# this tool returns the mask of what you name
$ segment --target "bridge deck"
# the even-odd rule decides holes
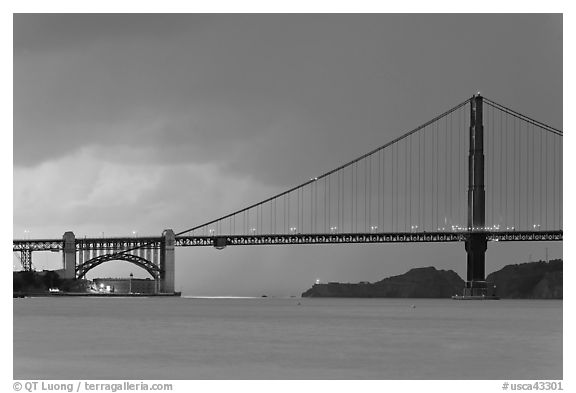
[[[464,241],[472,233],[485,233],[488,241],[563,241],[563,231],[559,231],[491,231],[481,232],[459,231],[420,233],[411,232],[399,233],[355,233],[289,234],[228,235],[202,236],[176,236],[175,245],[182,247],[214,246],[217,239],[226,239],[225,246],[244,245],[279,245],[302,244],[387,243],[408,243],[455,242]],[[87,238],[75,240],[78,251],[87,249],[117,251],[121,249],[139,248],[160,248],[162,237],[143,237],[139,238]],[[63,239],[15,239],[13,243],[13,251],[61,251],[63,247]]]

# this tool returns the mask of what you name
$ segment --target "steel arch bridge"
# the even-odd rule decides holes
[[[76,277],[79,279],[83,278],[90,270],[106,262],[116,260],[121,260],[129,262],[144,269],[156,280],[161,276],[161,269],[156,265],[150,261],[137,255],[129,254],[113,253],[115,254],[104,254],[89,260],[82,264],[76,267]]]

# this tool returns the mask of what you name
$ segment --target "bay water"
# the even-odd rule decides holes
[[[125,379],[136,380],[169,379],[448,379],[546,380],[562,378],[562,301],[551,300],[456,301],[449,299],[242,298],[117,298],[39,297],[13,300],[14,379]]]

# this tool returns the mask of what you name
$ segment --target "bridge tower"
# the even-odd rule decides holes
[[[71,231],[66,231],[63,236],[63,275],[61,275],[62,278],[73,279],[75,278],[76,260],[76,241],[74,233]]]
[[[162,240],[160,260],[160,292],[165,293],[173,293],[175,286],[175,235],[172,229],[163,230],[162,236]]]
[[[468,238],[465,243],[465,248],[467,252],[467,279],[464,291],[464,296],[482,296],[487,294],[485,278],[485,254],[487,247],[487,243],[485,231],[485,195],[484,172],[483,129],[483,97],[478,93],[471,98],[470,103],[471,113],[469,135],[470,140],[469,147],[469,176],[468,199]]]

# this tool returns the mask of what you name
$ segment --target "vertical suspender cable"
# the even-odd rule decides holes
[[[452,157],[454,153],[454,146],[453,123],[453,115],[454,114],[450,113],[449,133],[450,137],[449,136],[450,144],[450,149],[448,157],[449,159],[449,170],[450,174],[448,178],[449,182],[449,194],[448,196],[449,200],[448,204],[450,210],[449,215],[452,225],[454,225],[454,218],[453,214],[454,210],[453,198],[452,200],[454,190],[453,189],[454,185],[453,184],[454,167]]]
[[[423,131],[424,133],[424,175],[421,180],[424,182],[424,195],[425,195],[422,199],[422,214],[424,217],[424,227],[427,228],[428,214],[427,215],[428,210],[426,207],[426,202],[432,198],[432,192],[428,192],[427,189],[428,180],[429,174],[427,177],[426,173],[429,167],[428,165],[427,156],[426,152],[427,152],[428,143],[426,143],[426,140],[430,131],[426,131],[426,126]],[[432,204],[429,205],[432,206]]]
[[[405,161],[404,170],[405,174],[404,195],[404,227],[405,231],[407,230],[408,212],[408,208],[407,210],[408,205],[407,201],[409,197],[408,186],[408,145],[407,140],[404,140],[405,150]]]
[[[331,216],[332,212],[331,214],[332,208],[331,210],[332,200],[331,196],[332,194],[331,179],[331,175],[327,177],[328,179],[328,227],[330,231],[331,229],[331,221],[332,223]]]
[[[540,143],[539,172],[540,172],[539,185],[540,190],[539,201],[539,224],[544,230],[544,216],[543,203],[544,199],[543,190],[545,189],[545,185],[543,184],[544,178],[544,167],[543,156],[544,158],[543,151],[543,131],[539,127]]]
[[[400,227],[400,214],[399,210],[400,208],[399,189],[399,185],[400,181],[399,178],[400,174],[399,165],[399,149],[398,144],[395,144],[396,148],[396,167],[395,171],[396,179],[396,183],[395,190],[396,194],[395,198],[396,202],[396,206],[395,210],[396,216],[396,231],[399,231]]]
[[[413,159],[412,152],[412,136],[410,136],[408,140],[409,144],[409,177],[408,175],[409,181],[409,192],[408,190],[409,196],[409,222],[411,226],[413,225],[412,212],[412,200],[413,196],[412,189],[413,178],[412,173],[412,163]]]
[[[391,216],[392,228],[392,232],[395,231],[395,209],[395,176],[394,178],[395,170],[395,157],[394,153],[395,149],[395,145],[392,145],[391,158],[391,178],[392,176],[391,183]]]
[[[508,180],[508,173],[509,167],[508,162],[509,162],[508,158],[508,154],[506,154],[506,162],[504,166],[505,176],[505,178],[504,183],[506,188],[505,191],[505,206],[504,210],[505,218],[505,223],[508,228],[510,224],[508,220],[508,189],[509,185]],[[508,153],[508,139],[509,135],[508,128],[508,117],[505,117],[505,138],[504,140],[506,148],[505,149],[506,153]]]
[[[435,227],[438,228],[439,226],[439,198],[439,130],[438,121],[436,121],[435,145],[436,149],[434,155],[436,163],[435,190],[436,188],[436,218]]]
[[[545,211],[545,228],[549,230],[548,223],[548,169],[548,136],[544,134],[544,141],[545,145],[544,149],[545,169],[545,190],[544,188],[545,196],[545,201],[544,205]]]
[[[500,224],[504,225],[506,223],[502,219],[502,208],[505,202],[503,201],[505,193],[504,190],[504,178],[503,169],[505,169],[504,160],[504,137],[505,133],[503,131],[503,115],[501,111],[499,112],[500,126],[499,130],[500,138],[500,164],[499,166],[500,170],[499,174],[500,180],[500,193],[499,210],[501,214],[501,220]]]
[[[556,226],[556,160],[557,156],[556,149],[556,138],[553,134],[549,134],[552,139],[554,152],[552,156],[553,160],[553,187],[552,185],[553,192],[553,196],[552,200],[553,202],[552,219],[552,223],[553,229],[557,229]]]
[[[343,226],[343,212],[342,207],[344,202],[343,199],[343,189],[342,185],[343,179],[343,171],[339,171],[338,186],[338,214],[339,218],[338,223],[338,230],[340,231]]]
[[[367,232],[367,182],[367,171],[368,173],[367,159],[364,159],[364,210],[364,231]]]
[[[387,225],[386,218],[386,197],[387,193],[386,182],[386,169],[387,171],[386,162],[386,152],[382,151],[381,163],[382,165],[382,191],[381,200],[382,208],[381,212],[382,216],[382,231],[385,231],[386,223]]]
[[[532,151],[531,158],[531,162],[532,184],[532,198],[530,206],[531,218],[532,223],[534,228],[537,223],[535,223],[535,193],[536,186],[535,179],[535,161],[536,157],[535,148],[535,130],[534,125],[530,124],[531,131],[530,129]]]
[[[516,192],[516,182],[517,178],[516,173],[516,148],[517,144],[516,123],[516,117],[513,117],[512,134],[513,138],[512,151],[512,157],[513,161],[512,166],[512,178],[513,182],[512,184],[513,188],[512,193],[512,209],[513,217],[512,221],[513,227],[517,227],[516,218],[516,207],[517,203]]]
[[[496,124],[496,114],[493,110],[491,113],[491,125],[489,131],[491,139],[490,154],[490,161],[492,161],[490,187],[489,191],[491,194],[491,222],[488,226],[492,230],[494,229],[495,221],[494,215],[496,210],[496,192],[498,184],[496,178],[497,159],[496,150],[496,144],[495,140],[497,135]]]
[[[448,117],[444,116],[444,223],[442,228],[445,228],[448,223],[446,220],[448,216],[448,157],[450,153],[448,151]]]
[[[529,209],[528,210],[529,203],[529,173],[528,175],[529,157],[528,153],[529,147],[529,123],[525,123],[526,127],[525,138],[526,142],[525,157],[525,171],[526,175],[525,192],[525,211],[526,229],[530,230]]]
[[[520,130],[521,122],[517,120],[517,127],[515,127],[515,130],[518,140],[514,147],[515,150],[518,150],[517,159],[518,159],[517,163],[518,171],[518,180],[517,182],[518,188],[516,192],[517,196],[517,200],[516,202],[518,214],[517,212],[517,224],[516,228],[521,227],[520,207],[521,201],[521,197],[520,193],[521,187],[521,144],[521,139]]]
[[[354,223],[354,171],[355,165],[353,164],[350,168],[351,176],[350,197],[350,233],[354,232],[353,221]]]
[[[355,202],[353,207],[354,217],[354,231],[357,232],[358,224],[357,225],[358,213],[358,207],[357,209],[358,203],[358,182],[357,167],[357,163],[355,163],[354,166],[354,173],[355,177],[354,190],[355,196],[354,200]]]
[[[337,176],[337,216],[336,225],[338,229],[339,231],[341,227],[340,224],[340,183],[341,171],[338,171]]]
[[[291,193],[289,193],[287,194],[288,198],[288,221],[289,231],[292,232],[290,228],[292,228],[291,223],[292,222],[291,217]]]
[[[369,221],[367,225],[372,225],[371,208],[372,190],[371,192],[372,186],[372,156],[368,156],[366,159],[368,162],[368,181],[369,179],[368,188],[368,221]]]
[[[426,134],[426,128],[421,131],[422,135],[420,146],[422,156],[421,171],[421,187],[420,191],[421,197],[420,206],[422,231],[426,231],[426,202],[427,198],[426,181],[426,171],[427,167],[426,156],[426,140],[427,132]]]
[[[328,232],[327,227],[327,179],[325,176],[324,181],[324,233],[326,233]]]
[[[462,214],[464,202],[464,196],[465,191],[462,186],[462,167],[464,166],[463,157],[465,152],[462,143],[462,137],[463,131],[465,127],[463,119],[463,115],[464,111],[460,109],[458,116],[458,180],[458,194],[458,219],[460,227],[464,227],[464,223],[462,219]]]
[[[523,159],[523,151],[525,151],[523,145],[526,141],[524,135],[522,131],[523,127],[523,122],[520,120],[518,129],[519,133],[519,143],[518,147],[519,151],[519,184],[518,193],[519,197],[518,206],[518,211],[519,221],[518,226],[521,231],[527,226],[527,220],[523,227],[522,219],[526,220],[526,216],[521,213],[523,213],[522,204],[522,200],[526,198],[526,194],[522,192],[524,183],[523,182],[523,168],[526,169]]]
[[[422,167],[421,162],[421,137],[422,131],[419,131],[418,136],[418,164],[417,169],[418,176],[417,178],[418,182],[417,195],[418,203],[418,207],[417,211],[418,213],[418,217],[417,222],[418,226],[422,226],[421,215],[421,183],[420,183]]]
[[[315,225],[316,217],[316,181],[315,181],[310,184],[310,233],[316,233]]]
[[[382,183],[381,181],[381,177],[382,153],[381,155],[382,151],[381,149],[378,153],[378,197],[377,201],[378,205],[378,226],[380,230],[382,232],[383,224],[381,221],[381,187]]]

